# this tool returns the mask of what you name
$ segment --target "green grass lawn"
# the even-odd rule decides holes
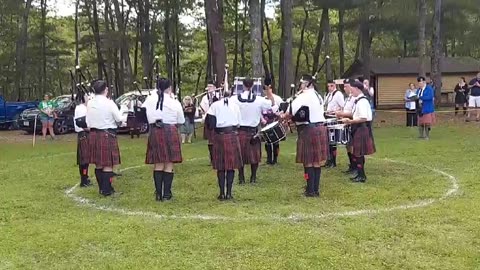
[[[274,167],[260,166],[257,185],[234,186],[234,201],[217,202],[216,174],[208,165],[208,153],[204,140],[183,147],[185,162],[177,167],[173,187],[174,199],[169,202],[155,203],[151,168],[143,166],[146,138],[131,140],[127,137],[120,138],[123,176],[114,183],[115,189],[124,193],[118,198],[100,198],[96,186],[86,189],[75,188],[69,198],[65,192],[79,182],[75,159],[76,143],[71,136],[55,142],[39,142],[33,150],[30,142],[0,141],[0,269],[304,269],[480,269],[480,219],[479,158],[478,126],[451,125],[434,128],[430,142],[416,139],[416,130],[397,127],[375,128],[377,152],[367,163],[366,171],[369,178],[367,184],[352,184],[341,172],[346,166],[345,149],[340,148],[339,169],[322,171],[321,198],[306,198],[301,195],[304,184],[302,166],[294,164],[295,136],[291,135],[281,145],[280,164]],[[451,179],[428,169],[433,168],[454,176],[458,180],[459,190],[452,196],[442,198],[452,186]],[[409,209],[394,209],[424,202],[434,202],[428,206]],[[88,199],[88,205],[77,202],[72,197]],[[356,210],[372,210],[358,215]],[[114,211],[99,210],[103,207]]]

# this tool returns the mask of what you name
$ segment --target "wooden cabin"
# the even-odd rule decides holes
[[[400,108],[404,108],[404,96],[409,83],[417,83],[416,79],[418,75],[419,58],[414,57],[408,58],[371,58],[371,71],[370,84],[375,88],[376,92],[375,99],[376,107],[381,109]],[[468,83],[480,70],[480,62],[473,58],[469,57],[446,57],[441,60],[442,82],[442,94],[441,105],[449,105],[454,103],[454,87],[458,82],[460,77],[465,77]],[[345,73],[343,78],[356,78],[361,76],[363,68],[361,60],[356,60]],[[430,65],[430,59],[427,59],[427,81],[429,81]]]

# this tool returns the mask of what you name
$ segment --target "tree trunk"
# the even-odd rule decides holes
[[[340,76],[344,76],[343,75],[345,71],[345,51],[344,30],[344,19],[345,11],[343,8],[339,10],[339,20],[338,31],[339,51],[339,62]]]
[[[238,0],[234,0],[235,10],[234,28],[235,28],[234,36],[235,41],[234,42],[234,56],[233,69],[233,73],[234,75],[237,74],[238,70],[238,60],[239,40],[239,23],[238,8],[238,4],[239,6]]]
[[[113,63],[112,54],[113,54],[111,46],[108,46],[108,48],[106,48],[106,55],[107,53],[106,59],[107,59],[104,66],[104,72],[107,84],[110,85],[112,82],[114,77],[111,63]],[[113,23],[110,19],[112,18],[110,6],[110,0],[105,0],[105,6],[104,19],[105,31],[106,35],[110,35],[110,28],[109,26],[111,23],[113,28]]]
[[[41,91],[44,92],[46,91],[47,71],[47,67],[46,46],[46,21],[47,5],[46,0],[41,0],[41,31],[42,35],[41,46],[41,56],[42,60],[41,77],[40,75],[41,81]]]
[[[294,78],[298,78],[299,67],[300,65],[301,54],[303,50],[304,43],[304,39],[305,31],[308,21],[309,17],[309,13],[305,5],[304,7],[304,11],[305,15],[302,26],[300,37],[300,42],[297,54],[296,65]]]
[[[361,8],[360,28],[361,44],[361,55],[363,66],[363,74],[364,78],[370,80],[370,75],[371,71],[370,67],[371,41],[369,15],[369,7],[366,5]]]
[[[433,22],[433,30],[432,51],[433,53],[431,63],[431,78],[434,84],[435,90],[435,103],[438,105],[441,101],[442,76],[441,69],[442,47],[441,27],[442,7],[442,0],[435,0],[435,4]]]
[[[139,19],[140,21],[140,16],[137,17],[136,32],[135,42],[134,55],[134,62],[133,72],[134,72],[133,76],[136,82],[137,79],[138,71],[138,54],[139,50],[140,34],[140,24]]]
[[[77,0],[75,6],[75,46],[75,66],[76,66],[80,65],[79,52],[79,38],[80,40],[79,33],[78,17],[79,7],[79,1],[81,0]]]
[[[293,0],[281,0],[280,2],[282,18],[281,16],[282,23],[281,21],[282,34],[281,32],[280,56],[279,63],[280,61],[279,78],[279,94],[284,97],[290,88],[290,84],[293,83],[293,75],[291,71],[292,61],[292,39],[293,41],[292,32],[293,25],[292,18]]]
[[[264,72],[265,76],[272,74],[272,73],[269,68],[267,59],[266,52],[268,49],[268,45],[265,41],[265,37],[264,33],[265,31],[265,27],[264,22],[266,17],[265,12],[266,0],[261,0],[261,27],[262,45],[262,60]],[[267,48],[263,48],[264,44],[266,47]]]
[[[17,92],[17,99],[22,99],[22,90],[21,88],[24,83],[25,78],[26,74],[26,66],[28,38],[28,25],[29,13],[31,8],[32,0],[26,0],[25,7],[23,11],[21,24],[19,36],[17,40],[16,47],[16,64],[15,62],[16,69],[16,73],[15,88]]]
[[[223,0],[206,0],[205,3],[208,21],[207,21],[212,39],[212,45],[213,64],[215,72],[217,75],[217,81],[220,82],[224,80],[224,70],[227,58],[226,57],[226,50],[224,38],[223,21]]]
[[[244,0],[244,12],[242,20],[242,33],[241,52],[240,51],[241,59],[241,74],[242,76],[245,75],[246,71],[246,66],[245,47],[245,39],[247,34],[246,33],[246,23],[247,11],[246,4],[247,6],[246,0]]]
[[[132,67],[130,58],[129,51],[128,41],[126,36],[125,21],[124,15],[122,14],[118,0],[113,0],[117,22],[117,26],[119,33],[120,31],[121,39],[120,49],[121,51],[121,58],[123,58],[123,65],[121,65],[122,68],[125,67],[124,73],[122,73],[122,77],[121,81],[122,85],[119,85],[118,93],[123,93],[124,89],[123,86],[123,82],[130,86],[132,83]]]
[[[99,23],[98,11],[97,0],[92,0],[93,6],[93,21],[92,30],[94,34],[96,50],[97,54],[97,70],[98,78],[101,79],[103,78],[103,72],[101,72],[105,69],[104,65],[105,65],[103,56],[102,54]]]
[[[267,35],[268,44],[267,45],[269,68],[270,73],[273,74],[274,74],[274,68],[273,55],[273,51],[272,47],[273,45],[270,28],[269,25],[268,21],[265,17],[264,22],[265,20],[265,27]],[[276,81],[273,76],[272,81],[272,85],[275,89]]]
[[[419,62],[419,72],[418,70],[419,76],[425,77],[426,75],[426,37],[425,39],[426,31],[427,9],[427,5],[426,0],[419,0],[418,3],[418,19],[419,17],[418,26],[418,43],[417,43]]]
[[[324,30],[326,22],[328,18],[328,8],[323,8],[319,31],[318,29],[317,41],[313,56],[313,67],[312,74],[313,74],[317,71],[319,67],[320,55],[322,46],[322,42],[324,37]]]
[[[150,9],[150,0],[138,0],[139,23],[141,46],[142,63],[143,71],[144,76],[150,77],[152,72],[153,59],[152,58],[152,45],[151,32]]]
[[[330,55],[330,37],[331,31],[329,15],[329,11],[327,9],[326,16],[323,32],[324,30],[324,37],[325,55],[328,56]],[[333,78],[331,59],[326,59],[326,71],[325,69],[326,75],[326,79],[328,80],[332,80]]]
[[[263,45],[263,40],[261,32],[262,24],[261,14],[264,10],[261,10],[260,0],[249,0],[249,7],[250,29],[250,34],[252,46],[251,53],[252,68],[253,72],[253,77],[262,77],[263,73],[262,49]]]

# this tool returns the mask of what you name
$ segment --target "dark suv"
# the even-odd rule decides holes
[[[54,122],[54,130],[55,134],[66,134],[70,132],[74,131],[74,126],[73,122],[75,106],[75,102],[72,101],[71,95],[61,95],[52,100],[58,104],[57,113],[57,118]],[[18,121],[20,129],[21,129],[31,134],[34,132],[35,117],[37,117],[36,130],[37,132],[41,132],[42,126],[39,115],[40,111],[36,108],[35,108],[25,110],[21,113]]]

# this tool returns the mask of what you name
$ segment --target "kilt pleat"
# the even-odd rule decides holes
[[[155,127],[151,128],[149,135],[147,146],[146,157],[145,164],[171,163],[181,163],[183,160],[181,150],[181,144],[179,135],[177,127],[174,125],[165,125],[161,128]]]
[[[206,127],[206,124],[204,124],[203,134],[203,138],[204,140],[208,140],[208,144],[212,144],[214,139],[213,140],[214,134],[215,136],[214,130],[211,130]]]
[[[252,139],[255,134],[252,134],[252,132],[243,130],[239,130],[238,132],[238,136],[241,148],[241,154],[243,162],[244,165],[249,164],[259,164],[261,160],[261,141],[256,139],[254,144],[250,143]]]
[[[116,134],[106,131],[99,130],[95,130],[90,132],[89,140],[90,148],[90,164],[94,164],[99,167],[112,167],[121,164],[120,152],[119,149]]]
[[[234,170],[243,167],[243,163],[241,153],[241,148],[239,138],[236,132],[225,134],[214,134],[213,139],[213,156],[212,165],[213,169],[218,170]]]
[[[296,159],[296,163],[300,163],[305,165],[317,163],[322,163],[326,161],[328,157],[329,151],[329,145],[328,132],[327,127],[323,126],[317,126],[315,127],[304,127],[298,135],[297,144]]]
[[[77,165],[82,165],[89,164],[90,162],[90,152],[89,137],[88,133],[84,132],[79,132],[77,137]]]
[[[373,136],[370,128],[366,126],[362,126],[364,127],[357,127],[355,131],[353,133],[353,150],[352,154],[357,157],[374,154],[376,151],[376,149]]]
[[[435,113],[428,113],[430,114],[425,114],[421,116],[419,116],[418,120],[418,124],[421,125],[431,125],[435,124],[436,120],[436,116]]]

